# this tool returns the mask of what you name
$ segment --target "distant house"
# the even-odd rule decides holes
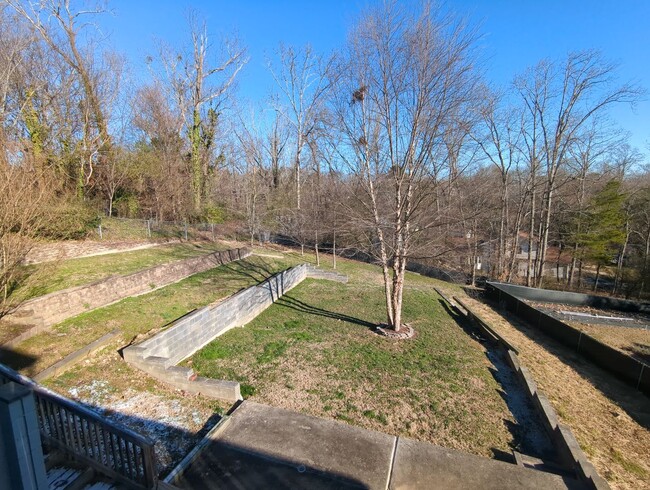
[[[523,278],[527,277],[529,254],[533,262],[530,274],[531,278],[536,276],[535,266],[538,250],[537,243],[531,243],[528,238],[528,234],[520,231],[517,252],[515,256],[516,264],[517,276]],[[562,250],[558,247],[554,246],[549,246],[546,251],[546,258],[543,271],[543,275],[560,279],[566,279],[568,276],[569,265],[571,261],[570,255],[566,253],[562,254]]]
[[[530,277],[536,277],[535,265],[538,251],[537,243],[533,242],[532,245],[528,238],[528,234],[524,232],[520,232],[515,257],[515,273],[517,277],[522,279],[527,277],[527,273],[529,256],[529,249],[532,262]],[[571,261],[571,257],[567,252],[563,253],[559,247],[553,246],[549,246],[547,249],[546,259],[544,267],[544,276],[553,277],[563,279],[568,277],[569,266]],[[479,244],[479,256],[476,257],[475,264],[476,272],[480,271],[480,275],[488,275],[493,269],[497,260],[497,241],[493,239],[484,241]],[[507,252],[506,261],[510,261],[511,257],[510,253],[511,247],[507,246]]]

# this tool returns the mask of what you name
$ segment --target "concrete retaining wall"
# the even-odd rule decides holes
[[[545,297],[554,297],[559,300],[559,295],[565,294],[576,295],[576,293],[563,293],[554,291],[540,290],[525,287],[499,283],[487,283],[486,294],[491,299],[497,301],[532,326],[537,328],[587,358],[600,367],[610,372],[620,379],[650,395],[650,366],[610,346],[605,344],[585,333],[527,304],[522,300],[545,301]],[[614,304],[623,301],[613,299],[606,308],[614,308]],[[611,299],[584,295],[577,295],[590,298]],[[637,305],[638,309],[647,306],[629,302],[625,302]],[[581,303],[602,307],[603,301],[598,305],[591,303]],[[646,311],[639,309],[635,311]],[[633,311],[629,309],[624,311]]]
[[[488,282],[488,285],[508,293],[518,298],[534,301],[572,305],[587,306],[598,308],[618,310],[624,312],[641,312],[650,313],[650,304],[602,296],[533,288],[505,283],[493,282]]]
[[[252,320],[275,301],[284,294],[307,277],[307,269],[304,264],[279,273],[260,284],[240,291],[217,305],[210,305],[200,309],[176,322],[173,326],[139,345],[145,357],[155,356],[167,359],[166,367],[175,365],[202,348],[218,336],[235,327],[244,325]]]
[[[168,285],[189,276],[250,255],[251,251],[245,247],[210,254],[205,256],[182,260],[156,266],[128,275],[110,277],[90,284],[48,294],[25,303],[4,318],[13,323],[35,325],[31,329],[9,342],[5,346],[15,345],[33,336],[66,319],[87,311],[114,303],[128,297],[149,292],[154,289]]]
[[[179,319],[174,325],[141,344],[124,348],[123,355],[125,360],[160,380],[187,391],[201,393],[207,396],[233,401],[241,399],[239,383],[196,377],[192,369],[174,366],[193,354],[218,337],[232,328],[245,325],[287,292],[308,277],[347,282],[347,277],[336,273],[321,271],[306,264],[302,264],[284,271],[271,277],[260,284],[243,290],[215,305],[209,305]]]

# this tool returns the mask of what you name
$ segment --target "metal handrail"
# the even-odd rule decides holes
[[[153,441],[127,428],[103,419],[95,412],[75,402],[53,392],[0,363],[0,385],[11,381],[31,388],[34,394],[41,435],[43,439],[106,475],[131,487],[149,489],[156,487],[155,457]]]

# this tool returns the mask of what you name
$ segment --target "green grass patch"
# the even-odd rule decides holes
[[[29,274],[39,274],[42,278],[39,284],[31,289],[26,295],[31,298],[68,288],[88,284],[115,275],[126,275],[158,265],[175,261],[196,257],[228,248],[220,244],[202,241],[199,245],[187,243],[157,246],[150,248],[112,254],[79,258],[62,261],[58,263],[49,263],[26,266]],[[152,290],[157,285],[151,284]],[[17,289],[16,294],[23,293]]]
[[[283,355],[287,348],[289,344],[285,341],[280,340],[267,343],[264,347],[262,354],[257,357],[256,362],[261,365],[269,363],[273,361]]]
[[[229,331],[192,357],[191,365],[200,375],[218,379],[245,380],[247,398],[398,435],[415,438],[491,456],[493,447],[509,451],[512,437],[503,421],[511,416],[498,391],[499,387],[488,369],[490,365],[480,345],[469,336],[445,310],[433,288],[441,283],[415,274],[407,274],[403,316],[417,331],[416,338],[405,341],[393,341],[377,335],[371,329],[385,320],[381,274],[376,267],[340,259],[338,269],[349,276],[348,284],[308,279],[296,287],[243,328]],[[251,395],[248,387],[256,388]]]
[[[612,455],[612,459],[622,467],[628,472],[633,474],[641,478],[645,478],[648,474],[648,473],[643,467],[636,463],[627,459],[617,450],[612,448],[611,455]]]
[[[112,305],[85,313],[56,325],[52,330],[35,336],[16,347],[13,354],[8,354],[7,363],[18,368],[27,375],[34,375],[70,353],[90,343],[111,330],[118,329],[123,333],[123,343],[133,341],[139,335],[154,329],[165,328],[169,323],[191,311],[228,296],[243,288],[258,283],[274,273],[294,264],[296,259],[289,257],[285,259],[272,259],[257,257],[250,257],[191,276],[179,282],[140,296],[128,298]],[[231,347],[211,345],[207,350],[214,356],[238,356],[240,351]],[[25,360],[32,358],[29,364]]]

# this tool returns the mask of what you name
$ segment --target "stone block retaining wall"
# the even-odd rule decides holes
[[[600,367],[612,373],[619,378],[647,394],[650,394],[650,366],[594,338],[578,329],[567,324],[527,304],[523,300],[559,302],[570,304],[580,304],[617,309],[624,311],[646,311],[647,305],[612,298],[536,289],[506,284],[489,282],[486,289],[488,297],[498,302],[531,325],[576,351]],[[566,294],[568,301],[562,301]],[[583,301],[578,303],[571,301]]]
[[[88,285],[80,286],[48,294],[34,299],[25,303],[5,318],[14,323],[34,325],[34,327],[5,345],[15,345],[61,321],[87,311],[108,305],[128,297],[149,292],[153,289],[168,285],[189,276],[250,255],[251,251],[247,247],[219,252],[215,252],[205,256],[181,260],[156,266],[124,276],[113,276]]]
[[[26,265],[91,256],[123,252],[149,248],[161,245],[181,242],[177,239],[171,240],[145,241],[126,241],[112,242],[108,241],[104,242],[90,241],[71,241],[37,244],[27,255],[23,262]]]
[[[209,305],[179,319],[174,325],[139,345],[127,347],[123,352],[125,360],[160,380],[181,389],[231,401],[241,399],[239,383],[196,377],[192,369],[175,366],[230,329],[247,324],[291,289],[308,277],[347,282],[347,277],[336,273],[321,271],[306,264],[302,264],[284,271],[269,278],[258,285],[242,290],[216,305]]]

